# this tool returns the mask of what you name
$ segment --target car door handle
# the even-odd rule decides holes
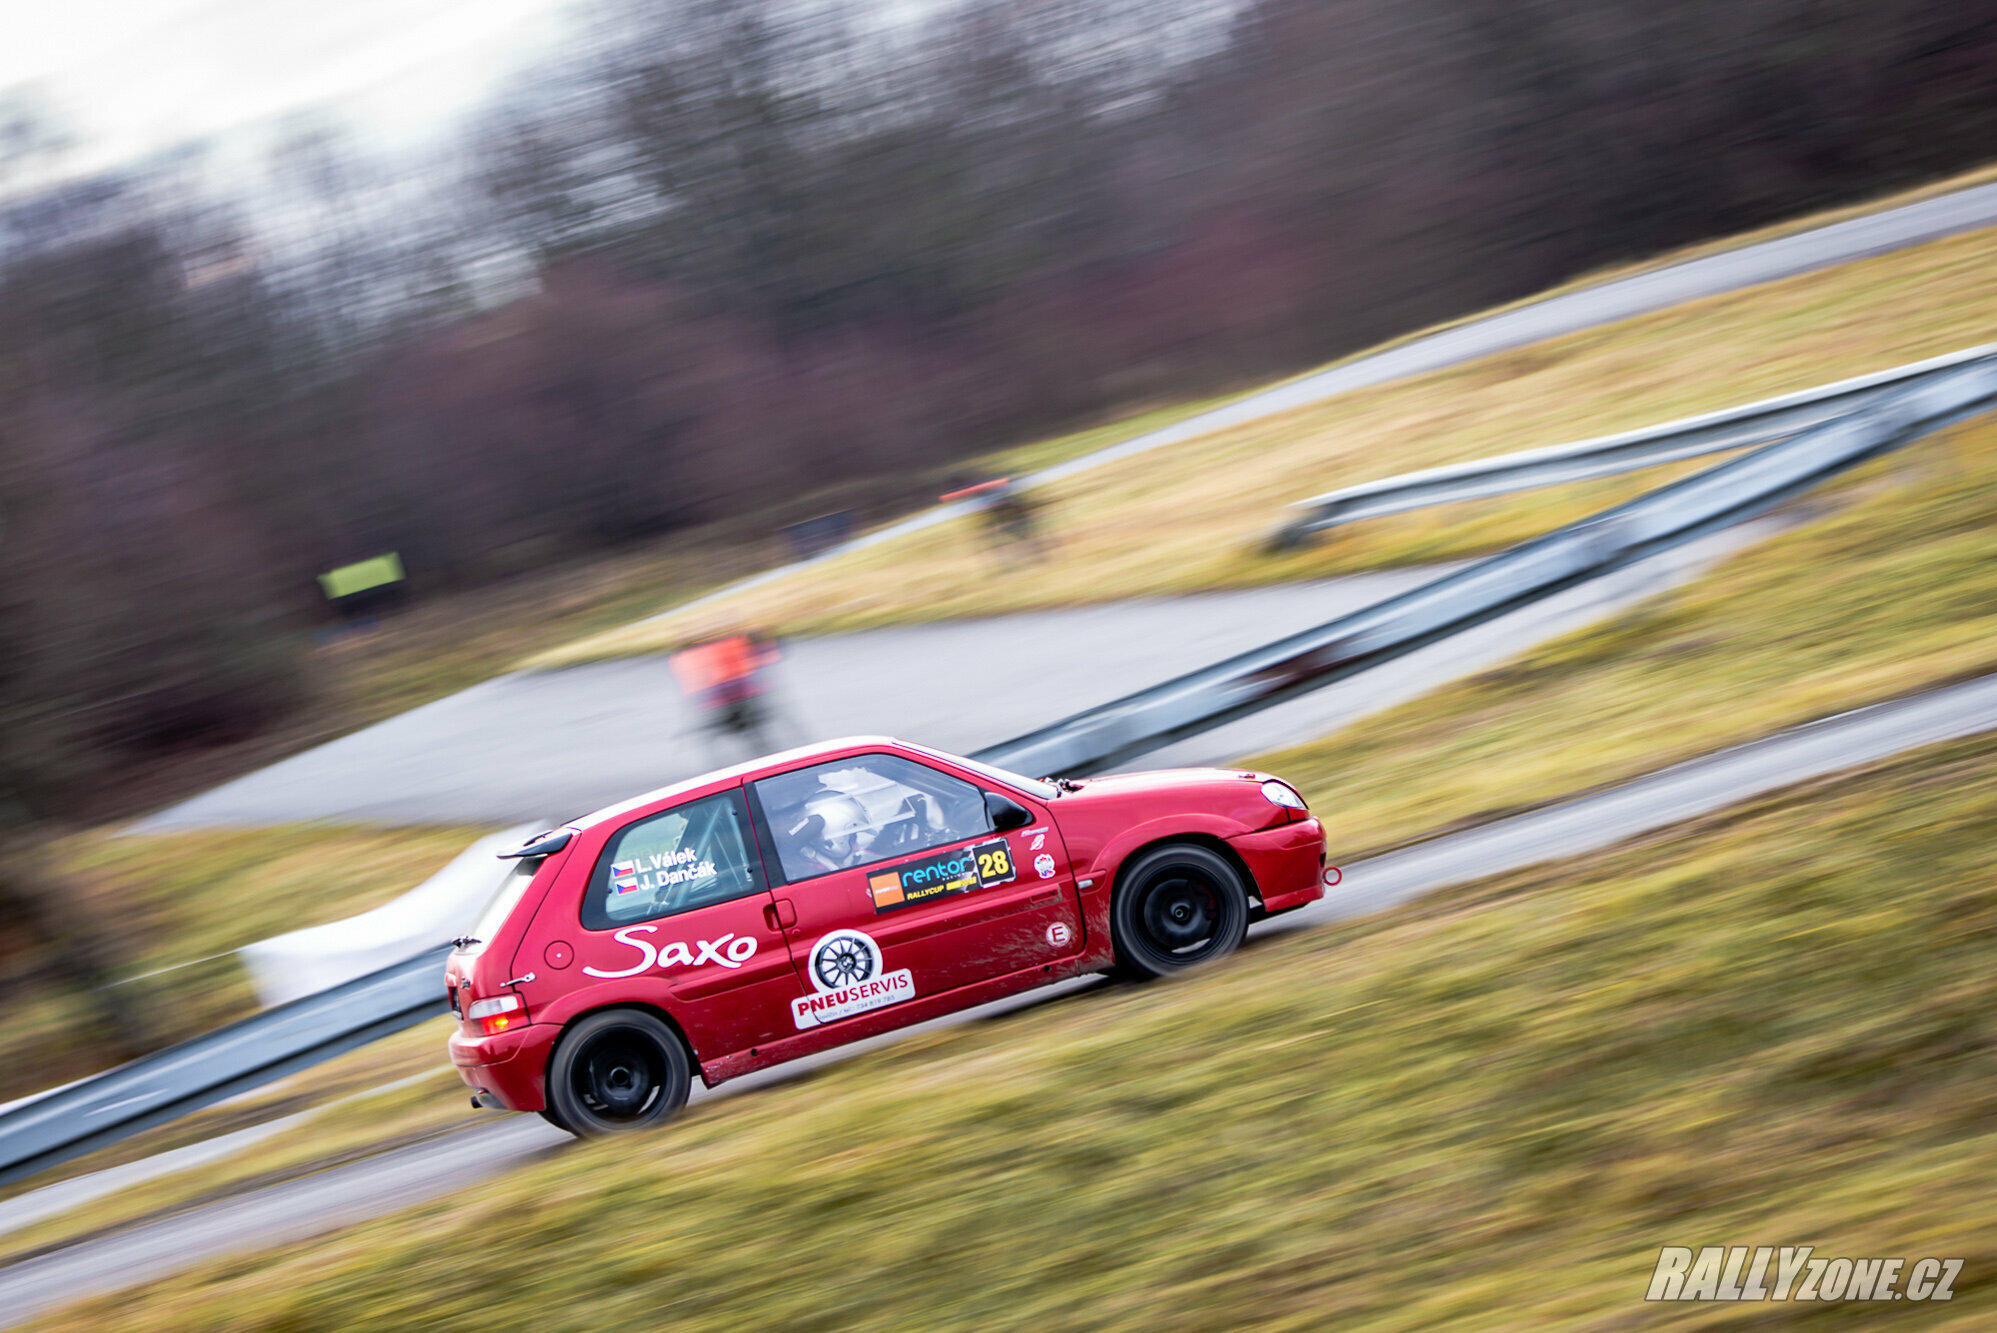
[[[1029,906],[1042,906],[1057,901],[1060,897],[1060,892],[1057,888],[1046,892],[1029,896],[1028,902]]]
[[[774,931],[796,926],[797,919],[793,904],[790,900],[779,899],[764,908],[764,914],[770,929]]]

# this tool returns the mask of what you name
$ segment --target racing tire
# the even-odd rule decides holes
[[[1234,952],[1244,938],[1249,922],[1251,903],[1241,873],[1220,854],[1196,844],[1168,844],[1142,854],[1125,872],[1111,904],[1111,932],[1119,973],[1132,979],[1146,980],[1179,974],[1212,963]]]
[[[546,1081],[548,1109],[543,1118],[582,1138],[594,1138],[658,1127],[672,1119],[687,1102],[692,1076],[691,1058],[681,1037],[655,1015],[635,1010],[607,1010],[579,1018],[564,1031],[549,1062]]]

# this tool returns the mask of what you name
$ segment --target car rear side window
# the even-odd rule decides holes
[[[992,827],[980,787],[897,755],[866,754],[773,776],[754,783],[786,881],[795,882],[845,868],[868,864],[988,833]]]
[[[748,835],[748,823],[739,792],[728,792],[686,803],[631,823],[612,836],[593,871],[582,907],[581,924],[587,929],[606,930],[698,909],[761,892],[762,884]]]
[[[541,856],[516,860],[471,932],[469,948],[478,949],[494,937],[512,911],[519,903],[545,859]]]

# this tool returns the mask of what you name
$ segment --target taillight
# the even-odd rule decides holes
[[[525,1023],[527,1016],[523,1001],[517,995],[508,994],[475,1001],[465,1009],[465,1019],[478,1023],[485,1034],[491,1035]]]

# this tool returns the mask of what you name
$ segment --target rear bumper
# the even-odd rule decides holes
[[[1323,827],[1315,817],[1271,829],[1227,839],[1246,864],[1262,896],[1265,912],[1272,914],[1298,907],[1324,897],[1322,877],[1325,855]]]
[[[452,1034],[448,1042],[449,1057],[464,1083],[476,1093],[484,1093],[501,1107],[516,1111],[538,1111],[545,1107],[545,1071],[548,1057],[559,1028],[551,1024],[530,1024],[522,1028],[491,1035],[469,1035],[461,1031]]]

